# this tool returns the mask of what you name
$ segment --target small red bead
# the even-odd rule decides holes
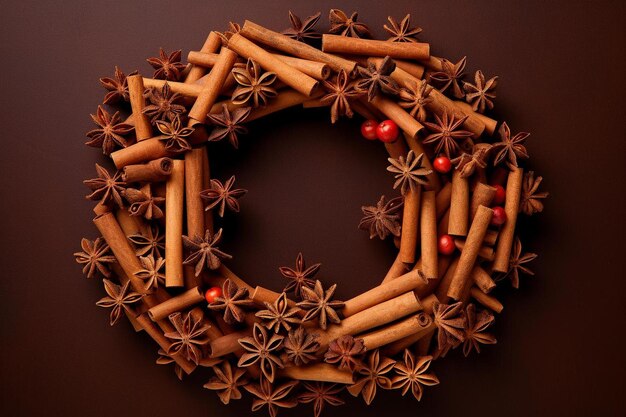
[[[452,165],[450,160],[449,158],[444,156],[439,156],[441,157],[438,157],[434,160],[433,165],[434,170],[438,172],[443,174],[448,173],[451,169]]]
[[[494,197],[492,201],[492,205],[496,206],[501,205],[505,202],[506,194],[506,192],[504,188],[500,185],[495,185],[493,186],[497,189],[496,190]]]
[[[377,135],[376,131],[378,124],[375,120],[374,120],[369,119],[362,123],[361,128],[361,133],[364,138],[368,140],[375,140],[377,139]]]
[[[216,286],[217,287],[212,287],[208,289],[205,293],[205,298],[206,300],[209,304],[214,302],[217,297],[221,297],[222,295],[222,290],[221,288]]]
[[[438,252],[443,255],[450,255],[454,252],[456,248],[453,237],[447,234],[443,234],[445,235],[440,236],[438,240]]]
[[[499,206],[497,206],[492,208],[493,210],[493,215],[491,221],[491,225],[495,226],[499,226],[503,225],[506,221],[507,220],[507,216],[505,211],[503,207]]]
[[[394,121],[390,120],[385,120],[379,124],[376,129],[377,138],[381,141],[385,143],[389,143],[394,142],[397,138],[399,133],[399,129],[397,125]]]

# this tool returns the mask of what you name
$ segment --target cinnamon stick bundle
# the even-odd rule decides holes
[[[165,254],[166,258],[165,269],[165,282],[167,287],[179,287],[184,285],[183,270],[183,247],[182,243],[183,225],[183,210],[185,175],[185,166],[184,161],[176,160],[173,163],[172,173],[166,183],[165,220]]]
[[[430,45],[426,43],[413,42],[407,43],[399,43],[377,40],[365,39],[329,34],[323,34],[322,39],[322,52],[383,57],[388,56],[394,58],[408,59],[412,60],[427,59],[430,57]]]
[[[128,165],[123,167],[122,172],[122,180],[127,183],[140,182],[150,182],[152,183],[165,181],[168,178],[172,171],[172,159],[165,157],[163,158],[156,159],[144,164]]]
[[[523,177],[523,168],[516,168],[509,173],[506,186],[505,209],[507,219],[501,229],[496,248],[493,269],[495,271],[505,273],[509,271],[509,260],[514,237],[517,218],[520,202]]]
[[[436,207],[436,196],[434,191],[426,191],[422,193],[422,199],[420,215],[421,249],[421,266],[424,276],[428,279],[436,279],[438,276],[438,253]]]

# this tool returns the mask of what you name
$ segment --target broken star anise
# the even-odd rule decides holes
[[[531,134],[526,132],[520,132],[512,137],[510,129],[506,122],[503,122],[499,130],[499,133],[501,141],[493,144],[493,151],[496,153],[493,162],[494,166],[499,164],[505,162],[508,168],[512,170],[518,167],[518,159],[528,159],[529,157],[528,153],[524,145],[525,140]]]
[[[135,252],[137,256],[142,256],[148,254],[152,255],[154,257],[161,257],[161,251],[165,251],[164,235],[160,233],[159,225],[153,225],[145,231],[144,234],[136,234],[128,236],[128,239],[134,244],[136,248]]]
[[[224,404],[228,404],[232,400],[237,400],[243,398],[239,388],[247,384],[246,370],[237,367],[233,370],[232,364],[227,360],[220,365],[211,367],[215,374],[203,387],[212,390],[217,391],[217,395]]]
[[[457,98],[463,98],[464,92],[460,85],[461,80],[464,74],[466,63],[466,57],[464,57],[455,64],[454,64],[446,59],[445,58],[441,60],[442,70],[440,71],[434,72],[430,75],[430,79],[436,83],[439,87],[439,89],[442,93],[451,88],[453,96]]]
[[[322,35],[314,30],[314,27],[320,19],[321,13],[320,12],[308,17],[303,21],[290,10],[289,13],[289,18],[291,27],[282,31],[282,34],[299,41],[305,42],[308,40],[316,40],[321,39]]]
[[[129,94],[127,77],[138,74],[136,70],[126,75],[122,71],[119,67],[115,66],[114,77],[103,77],[99,80],[102,86],[108,91],[104,97],[103,104],[114,104],[120,101],[129,101]]]
[[[275,387],[271,382],[264,378],[259,378],[259,384],[249,384],[243,387],[256,397],[252,403],[252,411],[259,411],[263,406],[267,406],[270,417],[276,417],[278,407],[285,408],[292,408],[297,406],[298,402],[296,399],[288,399],[287,397],[295,386],[298,384],[298,381],[292,380]]]
[[[465,338],[463,346],[463,353],[466,358],[473,349],[478,353],[480,353],[480,344],[496,344],[496,339],[492,334],[484,332],[495,320],[493,315],[487,311],[483,310],[477,313],[474,304],[469,304],[466,308],[466,317]]]
[[[527,215],[533,215],[531,214],[542,212],[544,207],[542,200],[549,196],[549,192],[538,192],[538,189],[543,179],[540,175],[535,177],[534,171],[530,171],[524,174],[519,212],[522,212]]]
[[[358,12],[353,12],[349,18],[346,13],[338,9],[331,9],[329,14],[330,28],[330,33],[337,34],[343,36],[361,38],[371,38],[372,35],[368,27],[363,23],[357,21],[358,17]]]
[[[148,187],[147,191],[139,190],[132,188],[128,188],[124,190],[123,195],[130,204],[129,211],[132,216],[142,216],[148,220],[163,218],[164,214],[161,208],[165,201],[165,197],[156,197],[151,194]]]
[[[333,406],[338,406],[346,403],[337,395],[343,390],[343,386],[336,384],[330,384],[322,382],[303,382],[303,387],[306,391],[297,396],[300,403],[309,403],[313,402],[314,406],[314,417],[319,417],[323,410],[325,404],[329,404]]]
[[[438,345],[441,350],[445,349],[447,346],[455,344],[464,340],[465,319],[462,308],[463,304],[462,302],[458,302],[450,305],[437,303],[433,306],[434,322],[438,329]]]
[[[367,93],[368,101],[371,101],[381,92],[392,95],[397,95],[399,91],[399,84],[389,75],[395,70],[396,64],[389,56],[386,56],[378,66],[375,62],[368,62],[367,67],[356,67],[361,78],[356,85],[357,89]]]
[[[356,397],[361,394],[366,404],[370,405],[376,394],[378,386],[384,389],[391,389],[392,385],[391,379],[387,375],[393,369],[396,362],[390,358],[380,357],[380,352],[376,348],[368,357],[364,365],[357,370],[360,377],[354,384],[347,387],[348,392]]]
[[[426,121],[427,114],[425,106],[434,100],[429,95],[434,88],[425,82],[418,83],[414,82],[415,83],[410,83],[408,87],[403,87],[399,92],[400,101],[398,104],[403,108],[410,109],[409,113],[420,123]]]
[[[512,250],[511,257],[509,263],[509,270],[505,276],[509,277],[514,288],[519,288],[519,273],[522,272],[529,275],[534,275],[534,272],[524,265],[539,257],[534,253],[524,253],[522,256],[522,246],[520,238],[516,237]]]

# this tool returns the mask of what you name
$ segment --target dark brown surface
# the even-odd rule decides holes
[[[546,178],[545,186],[551,193],[545,213],[524,225],[528,249],[541,254],[534,266],[536,278],[522,278],[521,289],[500,291],[506,308],[495,324],[499,343],[466,360],[458,352],[433,366],[442,384],[427,390],[421,403],[383,391],[370,408],[357,399],[324,415],[477,415],[486,416],[567,415],[616,415],[624,413],[624,360],[621,351],[624,311],[624,183],[623,179],[624,7],[622,2],[475,1],[471,2],[400,1],[390,2],[319,2],[315,10],[304,1],[264,2],[172,2],[158,1],[48,2],[2,2],[0,17],[2,64],[1,88],[2,158],[0,165],[1,254],[0,259],[2,397],[0,411],[5,416],[207,416],[248,416],[250,399],[226,407],[201,386],[208,378],[206,370],[180,384],[169,367],[155,366],[156,349],[144,335],[135,335],[126,323],[109,329],[107,313],[93,305],[103,294],[98,281],[83,278],[71,255],[78,248],[81,236],[96,237],[82,179],[91,177],[100,152],[82,146],[92,113],[104,93],[96,79],[113,73],[113,66],[150,72],[144,60],[162,46],[168,49],[198,49],[209,29],[223,29],[228,21],[249,18],[279,30],[286,26],[289,7],[302,15],[322,9],[324,24],[330,6],[358,11],[380,36],[386,16],[411,12],[436,54],[455,58],[468,54],[470,72],[479,68],[500,76],[497,110],[515,130],[529,130],[532,167]],[[381,192],[391,194],[383,147],[358,138],[356,122],[343,122],[331,128],[326,111],[291,112],[254,124],[237,157],[231,152],[213,168],[221,178],[233,173],[250,192],[242,201],[242,214],[228,224],[226,248],[236,256],[231,268],[252,282],[278,289],[284,284],[276,267],[292,263],[299,249],[311,260],[323,262],[322,279],[339,282],[338,296],[347,298],[379,282],[392,258],[391,249],[356,230],[362,203],[374,203]],[[280,415],[312,415],[310,405]]]

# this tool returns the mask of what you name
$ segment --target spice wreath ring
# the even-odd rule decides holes
[[[254,411],[266,407],[273,417],[279,408],[312,402],[316,417],[325,405],[341,405],[343,390],[371,404],[378,389],[397,389],[420,400],[425,387],[440,383],[429,368],[432,361],[461,346],[465,355],[497,340],[487,331],[504,307],[490,292],[505,277],[517,288],[520,273],[533,274],[526,265],[538,255],[523,252],[515,231],[518,215],[541,212],[547,193],[538,190],[542,178],[521,166],[529,156],[524,145],[529,133],[512,134],[505,122],[499,123],[484,113],[493,108],[497,77],[488,79],[477,70],[472,83],[463,81],[466,58],[456,63],[430,55],[430,45],[415,39],[422,29],[411,25],[409,14],[399,23],[390,16],[384,28],[392,37],[377,41],[357,15],[331,9],[329,35],[315,32],[320,13],[302,20],[290,12],[291,27],[280,34],[247,20],[242,26],[232,23],[224,33],[211,32],[200,50],[188,52],[187,64],[181,63],[181,50],[147,60],[155,69],[152,79],[116,69],[114,77],[100,79],[108,93],[92,118],[98,127],[87,133],[89,146],[99,147],[113,160],[117,173],[96,165],[97,177],[83,182],[92,190],[86,198],[96,201],[94,223],[101,236],[81,242],[82,250],[74,255],[88,277],[102,276],[106,294],[96,305],[111,308],[111,326],[126,316],[136,331],[145,331],[159,346],[158,364],[172,363],[179,378],[200,368],[208,368],[207,385],[226,404],[250,392]],[[362,136],[385,143],[396,197],[362,208],[364,216],[359,226],[373,238],[387,239],[398,247],[398,255],[381,284],[345,302],[333,299],[335,288],[314,278],[321,264],[306,265],[302,253],[297,256],[294,267],[278,268],[288,283],[281,293],[260,287],[237,276],[224,263],[232,258],[218,247],[223,232],[219,225],[226,211],[240,211],[239,200],[247,191],[235,187],[235,176],[221,181],[210,176],[208,158],[212,141],[228,140],[236,149],[245,123],[294,106],[312,107],[329,106],[333,124],[341,117],[363,116]]]

